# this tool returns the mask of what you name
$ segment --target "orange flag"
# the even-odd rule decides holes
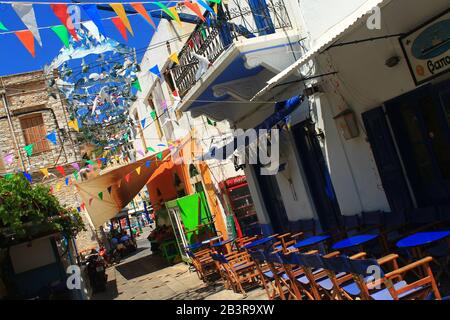
[[[125,178],[126,182],[128,183],[130,180],[131,173],[130,175],[130,173],[126,175]]]
[[[122,21],[119,17],[113,17],[111,20],[114,24],[125,40],[125,41],[129,41],[128,40],[127,34],[125,26]]]
[[[131,6],[141,15],[156,29],[156,26],[154,22],[150,16],[147,12],[145,8],[142,3],[130,3]]]
[[[34,37],[31,31],[29,30],[23,30],[21,31],[16,31],[15,34],[29,52],[34,58],[35,56],[35,50],[34,41]]]
[[[193,3],[187,0],[185,0],[184,3],[184,5],[190,9],[192,11],[204,22],[206,21],[205,17],[204,17],[198,4],[197,3]]]
[[[110,5],[122,21],[125,26],[132,35],[134,36],[134,34],[127,16],[124,8],[122,4],[118,3],[110,3]]]

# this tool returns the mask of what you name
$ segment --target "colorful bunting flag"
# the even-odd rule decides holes
[[[30,183],[32,183],[32,178],[30,174],[24,171],[22,172],[25,177],[29,182]]]
[[[130,176],[131,174],[130,173],[126,175],[125,178],[126,182],[128,183],[130,180]]]
[[[181,25],[181,20],[179,16],[178,12],[176,8],[176,6],[172,7],[168,8],[168,9],[172,14],[171,18],[173,16],[175,21],[181,26],[182,24]]]
[[[57,166],[56,169],[62,176],[65,176],[65,172],[64,167],[60,166]]]
[[[163,156],[163,154],[164,153],[160,152],[157,154],[157,158],[160,160],[162,160]]]
[[[153,66],[153,67],[149,69],[149,71],[156,75],[159,78],[161,78],[161,75],[158,65],[157,65]]]
[[[150,115],[153,120],[156,120],[157,115],[155,110],[154,110],[150,112]]]
[[[66,4],[50,4],[50,6],[54,13],[56,15],[63,25],[65,25],[67,29],[74,39],[77,41],[79,40],[71,18],[71,17],[68,12],[68,8]]]
[[[24,149],[29,157],[32,156],[33,152],[33,144],[28,144],[30,145],[25,146]]]
[[[80,213],[81,212],[81,208],[79,207],[77,207],[77,211]]]
[[[138,79],[136,77],[136,80],[132,82],[131,86],[132,84],[132,88],[133,87],[139,91],[142,91],[141,88],[140,84]]]
[[[9,31],[7,27],[6,29],[6,27],[1,21],[0,23],[0,30],[3,31]]]
[[[85,204],[83,201],[80,205],[80,208],[83,210],[85,210]]]
[[[156,150],[151,147],[147,147],[147,150],[152,152],[156,152],[154,151]]]
[[[43,174],[45,177],[49,176],[49,172],[47,168],[43,168],[39,170],[43,173]]]
[[[56,192],[59,192],[62,186],[61,187],[61,183],[58,183],[56,186]]]
[[[165,5],[158,1],[157,1],[153,3],[157,5],[160,7],[160,8],[174,20],[176,20],[176,18],[170,10]]]
[[[145,156],[145,154],[142,149],[138,149],[137,152],[139,154],[142,156]]]
[[[111,3],[109,4],[116,13],[129,32],[134,36],[134,34],[127,16],[124,8],[122,4],[118,3]]]
[[[4,156],[4,161],[7,165],[11,165],[12,164],[14,159],[14,155],[11,153]]]
[[[79,174],[78,171],[75,171],[73,174],[76,180],[78,181]]]
[[[57,144],[57,140],[56,131],[54,131],[52,132],[46,136],[47,139],[55,145]]]
[[[73,128],[75,131],[79,132],[79,130],[78,119],[75,119],[68,122],[69,127]]]
[[[172,53],[169,57],[170,60],[177,64],[179,64],[178,54],[176,53]]]
[[[95,164],[94,161],[90,160],[85,160],[86,163],[90,165],[94,165]]]
[[[126,28],[122,21],[119,17],[113,17],[111,20],[118,30],[126,42],[127,40],[128,42],[128,37],[127,35]]]
[[[34,37],[31,31],[27,30],[22,30],[20,31],[16,31],[15,34],[20,41],[21,41],[24,46],[33,57],[35,57]]]
[[[130,3],[131,6],[141,15],[147,20],[149,24],[151,24],[154,29],[156,29],[156,26],[150,15],[149,16],[145,8],[142,3]]]
[[[72,163],[71,166],[78,171],[80,170],[80,167],[78,163]]]
[[[82,4],[81,6],[95,25],[96,25],[100,33],[102,33],[106,37],[106,33],[103,25],[102,20],[98,12],[96,4]]]
[[[197,3],[193,3],[189,0],[185,0],[183,4],[192,11],[204,22],[206,21],[205,17],[204,17],[198,4]]]
[[[141,125],[143,129],[145,128],[146,120],[145,118],[141,120]]]
[[[66,48],[70,48],[69,35],[67,28],[63,25],[57,25],[59,26],[55,26],[51,27],[51,29],[59,38]]]
[[[28,29],[33,35],[34,38],[36,39],[40,46],[42,46],[42,43],[36,20],[34,11],[33,6],[32,4],[18,3],[12,3],[11,5],[14,10],[19,17]]]
[[[141,172],[141,167],[137,167],[139,168],[136,168],[136,171],[139,176]]]
[[[152,161],[148,160],[146,162],[146,166],[148,169],[151,165],[151,162]]]
[[[211,14],[216,15],[215,11],[203,0],[197,0],[198,3],[205,9],[211,13]]]
[[[65,185],[68,186],[69,185],[70,177],[66,177],[65,181]]]
[[[98,195],[98,196],[102,201],[103,199],[103,192],[99,192]]]

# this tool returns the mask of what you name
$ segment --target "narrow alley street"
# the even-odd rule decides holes
[[[147,228],[144,232],[137,240],[138,249],[136,253],[126,258],[118,265],[108,268],[107,272],[108,276],[107,291],[95,294],[91,299],[96,300],[210,300],[244,300],[244,295],[237,294],[230,290],[225,290],[221,282],[216,282],[212,285],[206,285],[199,279],[194,271],[190,271],[188,267],[185,263],[181,263],[174,265],[168,265],[161,256],[151,254],[150,244],[146,237],[151,230]],[[249,292],[245,300],[251,300],[268,299],[262,288],[258,288]]]

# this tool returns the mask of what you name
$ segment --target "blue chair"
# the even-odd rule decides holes
[[[349,262],[349,257],[342,255],[340,256],[331,257],[327,258],[323,258],[324,265],[333,286],[333,289],[331,298],[334,299],[341,300],[345,299],[352,300],[354,296],[358,294],[359,292],[358,286],[354,280],[351,271],[352,271]]]
[[[270,266],[270,263],[268,263],[267,254],[264,250],[260,249],[253,249],[247,250],[255,264],[257,269],[261,280],[262,285],[265,290],[270,301],[280,296],[276,282],[276,272],[273,267]]]
[[[425,299],[432,292],[437,299],[442,299],[429,264],[433,260],[430,256],[413,263],[386,273],[383,269],[378,260],[372,259],[348,259],[352,273],[360,291],[359,297],[364,300],[387,300],[416,299],[414,298]],[[424,268],[426,272],[425,276],[409,283],[404,280],[406,273],[419,268]]]

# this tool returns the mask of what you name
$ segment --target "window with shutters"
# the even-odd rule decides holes
[[[50,150],[48,142],[46,138],[47,134],[42,114],[35,114],[19,118],[24,137],[26,145],[33,144],[33,154],[49,151]]]

